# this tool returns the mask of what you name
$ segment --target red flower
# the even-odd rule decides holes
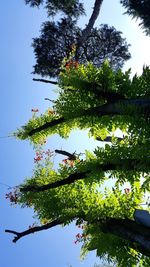
[[[71,69],[72,68],[76,68],[77,69],[79,65],[77,61],[69,60],[71,61],[67,62],[65,66],[67,70]]]
[[[34,162],[36,163],[40,161],[43,157],[44,156],[39,156],[36,158],[34,158]]]

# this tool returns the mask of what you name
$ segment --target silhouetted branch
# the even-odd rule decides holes
[[[98,141],[107,142],[112,142],[112,136],[108,136],[104,139],[103,139],[100,137],[96,137],[97,142]],[[118,141],[116,142],[120,142],[124,139],[120,137],[116,137],[114,138]]]
[[[135,110],[138,110],[138,115],[142,114],[143,115],[147,118],[148,117],[149,119],[150,113],[150,99],[122,99],[124,100],[117,101],[113,103],[107,103],[103,105],[87,109],[88,110],[81,110],[79,115],[73,114],[72,116],[69,120],[62,117],[49,122],[47,122],[43,125],[31,130],[28,134],[30,136],[34,135],[34,134],[60,124],[66,122],[70,120],[76,119],[83,116],[96,116],[101,117],[105,115],[112,115],[110,116],[117,115],[131,115],[128,110],[128,106],[129,107],[131,111],[131,107],[135,108]],[[133,111],[132,116],[137,115],[135,114],[134,113],[134,108]]]
[[[48,98],[43,99],[46,100],[47,100],[55,104],[57,102],[54,100],[52,100]]]
[[[30,136],[34,135],[36,133],[41,131],[52,127],[60,124],[66,121],[64,117],[61,117],[61,118],[53,120],[53,121],[45,123],[45,124],[36,128],[31,130],[28,134]]]
[[[39,79],[33,78],[33,81],[41,82],[46,83],[48,83],[56,85],[58,84],[58,82],[49,80],[41,79]]]
[[[89,169],[84,172],[76,172],[69,175],[68,177],[61,180],[59,180],[55,182],[46,184],[47,185],[37,185],[39,184],[31,185],[27,185],[20,187],[20,191],[23,192],[40,192],[55,188],[65,185],[68,185],[74,183],[75,181],[88,178],[90,173],[93,171]],[[97,173],[105,172],[110,171],[116,170],[135,171],[142,171],[146,170],[144,169],[142,160],[136,159],[120,159],[117,163],[113,163],[97,164],[95,167],[96,170],[97,168]]]
[[[79,42],[83,42],[90,33],[93,27],[98,16],[100,12],[100,10],[103,0],[95,0],[95,2],[94,6],[93,11],[90,18],[88,23],[84,30],[82,31],[82,35],[80,40],[79,41]]]
[[[46,191],[46,190],[55,188],[65,185],[71,184],[78,180],[86,178],[88,174],[91,171],[87,171],[85,172],[75,173],[71,174],[66,178],[55,182],[40,186],[36,185],[30,185],[21,187],[20,190],[22,192],[39,192]]]
[[[72,154],[66,151],[62,150],[60,150],[56,149],[55,152],[56,153],[61,154],[67,156],[69,160],[76,160],[77,157],[76,157],[75,153]]]
[[[62,224],[63,222],[59,220],[55,220],[51,222],[40,226],[37,226],[30,228],[29,229],[22,232],[19,232],[11,230],[5,230],[5,232],[14,234],[15,235],[16,235],[13,240],[14,244],[15,243],[21,238],[27,235],[32,234],[39,231],[46,230],[55,226]]]

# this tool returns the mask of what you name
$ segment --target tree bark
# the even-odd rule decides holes
[[[65,185],[68,185],[73,183],[78,180],[86,178],[89,172],[90,171],[85,171],[87,172],[75,173],[71,174],[66,178],[55,182],[40,186],[38,185],[34,185],[24,186],[20,188],[20,191],[23,192],[40,192],[55,188]]]
[[[76,51],[78,51],[78,48],[82,45],[80,44],[84,43],[87,38],[90,34],[93,27],[97,18],[98,18],[100,11],[100,10],[103,0],[95,0],[93,11],[90,18],[88,23],[84,29],[82,30],[82,34],[79,38],[76,45]],[[75,57],[76,59],[76,54]]]
[[[135,222],[135,221],[128,219],[123,219],[109,218],[106,222],[102,224],[102,231],[105,233],[113,234],[122,238],[129,241],[131,243],[131,247],[132,247],[132,243],[134,243],[138,244],[137,248],[143,255],[150,256],[150,228],[148,228]]]
[[[103,0],[96,0],[94,6],[93,11],[90,18],[88,23],[84,30],[82,31],[82,35],[79,41],[80,43],[84,42],[87,37],[90,33],[93,27],[98,16],[99,16],[100,10]]]

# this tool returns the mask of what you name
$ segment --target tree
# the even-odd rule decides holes
[[[126,9],[127,10],[126,13],[136,19],[140,18],[141,22],[139,24],[144,30],[148,36],[150,33],[150,15],[149,17],[150,11],[150,1],[148,0],[121,0],[120,2]]]
[[[81,2],[80,4],[78,0],[65,1],[67,0],[58,0],[60,1],[54,0],[45,0],[47,1],[41,0],[25,0],[25,3],[30,5],[32,7],[38,7],[41,5],[45,4],[45,6],[47,10],[48,16],[53,16],[58,12],[62,12],[68,16],[73,16],[77,18],[79,15],[83,15],[84,14],[84,10],[83,5]]]
[[[25,180],[22,184],[6,195],[12,203],[34,208],[40,226],[33,226],[22,232],[11,230],[5,231],[15,235],[13,242],[16,242],[23,237],[35,232],[48,229],[60,225],[64,226],[74,221],[81,231],[76,236],[75,243],[83,242],[82,251],[83,255],[92,250],[96,250],[98,256],[118,266],[124,267],[141,266],[148,267],[150,263],[150,238],[149,227],[145,224],[138,221],[135,215],[137,209],[142,209],[141,204],[144,200],[144,194],[150,190],[149,186],[150,160],[149,154],[150,146],[149,138],[150,134],[150,71],[149,67],[144,67],[142,75],[130,78],[130,70],[124,73],[119,69],[113,69],[108,61],[104,61],[100,68],[91,63],[81,64],[76,58],[78,47],[93,31],[94,22],[97,17],[97,4],[99,12],[102,1],[96,0],[90,20],[72,50],[63,61],[58,78],[59,93],[57,100],[53,101],[53,107],[40,116],[36,115],[39,110],[33,110],[33,116],[28,123],[14,134],[19,139],[27,139],[34,143],[36,149],[35,168],[32,177]],[[108,142],[104,148],[98,147],[93,152],[85,151],[85,157],[64,150],[44,151],[43,146],[48,136],[56,133],[66,139],[73,128],[89,129],[89,137],[93,137],[98,140]],[[58,169],[54,168],[51,159],[54,153],[59,153],[66,157],[59,165]],[[103,189],[105,182],[111,178],[115,181],[113,187]],[[119,128],[122,132],[122,138],[115,134]],[[125,188],[125,181],[130,182],[130,188]],[[35,1],[39,4],[43,1]]]
[[[67,15],[55,23],[54,21],[48,21],[42,24],[41,37],[33,39],[33,45],[36,61],[33,73],[43,76],[57,77],[60,71],[61,63],[64,57],[68,57],[72,49],[72,45],[76,47],[74,58],[80,63],[84,63],[85,64],[90,61],[98,67],[103,63],[105,59],[109,59],[111,65],[114,69],[121,68],[126,60],[128,60],[131,56],[128,50],[129,46],[124,38],[121,37],[121,32],[117,31],[114,27],[110,27],[107,25],[103,25],[99,28],[93,28],[100,11],[103,0],[96,0],[94,6],[91,16],[88,23],[84,29],[81,29],[77,24],[77,19],[84,12],[76,12],[82,10],[84,10],[83,5],[77,1],[45,1],[33,1],[29,0],[25,3],[34,6],[38,6],[45,3],[47,9],[50,16],[55,14],[59,11],[63,11]],[[79,6],[83,7],[80,9]]]
[[[86,66],[78,64],[70,59],[69,66],[65,63],[59,78],[60,94],[52,109],[39,117],[34,116],[26,125],[16,133],[17,137],[23,139],[28,138],[37,144],[43,142],[46,136],[50,134],[58,133],[63,137],[68,137],[69,131],[76,127],[82,129],[89,128],[90,134],[96,138],[98,136],[103,140],[109,136],[112,143],[104,148],[97,147],[93,153],[87,151],[85,158],[81,159],[78,155],[58,150],[54,152],[67,156],[60,165],[58,171],[53,168],[50,159],[52,155],[51,151],[44,152],[37,147],[35,162],[36,166],[33,176],[25,181],[14,193],[10,193],[7,197],[13,202],[34,208],[38,218],[42,226],[36,226],[20,233],[12,230],[5,231],[15,234],[14,242],[31,233],[47,229],[61,224],[65,225],[75,220],[77,225],[83,229],[82,233],[77,234],[75,243],[83,241],[83,254],[95,248],[98,256],[114,262],[120,266],[131,266],[135,265],[148,266],[150,253],[150,241],[149,228],[137,222],[134,218],[134,212],[141,204],[145,190],[149,190],[149,174],[150,168],[149,150],[149,135],[150,131],[149,122],[150,111],[149,94],[149,75],[150,71],[148,67],[144,68],[142,76],[135,75],[131,80],[129,72],[124,73],[120,70],[114,72],[107,62],[103,63],[102,67],[98,69],[90,63]],[[111,178],[115,179],[116,185],[111,189],[106,189],[102,193],[100,189],[105,180]],[[119,128],[125,133],[121,140],[114,136],[114,131]],[[131,183],[131,189],[126,188],[124,193],[120,187],[127,181]],[[143,181],[140,180],[143,175]]]
[[[121,68],[126,60],[130,59],[130,54],[128,51],[129,46],[126,42],[121,36],[121,32],[117,31],[114,27],[110,27],[107,25],[101,25],[100,29],[95,28],[90,31],[90,35],[87,36],[84,42],[79,42],[82,35],[82,31],[71,18],[64,18],[59,22],[55,23],[50,21],[44,23],[41,32],[41,36],[38,38],[34,38],[32,46],[33,46],[36,60],[33,73],[38,74],[42,76],[57,77],[60,71],[61,64],[64,57],[68,58],[71,51],[73,45],[76,46],[75,54],[74,56],[75,60],[81,63],[87,64],[87,62],[91,62],[97,67],[101,66],[105,59],[109,59],[111,66],[115,69]]]

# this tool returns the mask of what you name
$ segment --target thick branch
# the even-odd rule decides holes
[[[64,117],[61,117],[61,118],[53,120],[53,121],[45,123],[45,124],[34,129],[29,132],[28,135],[30,136],[34,135],[34,134],[39,132],[43,130],[45,130],[54,126],[56,126],[60,124],[65,122],[66,121]]]
[[[44,83],[48,83],[56,85],[58,84],[58,82],[49,80],[41,79],[39,79],[33,78],[33,81],[43,82]]]
[[[137,249],[143,254],[147,256],[150,256],[150,228],[148,228],[135,222],[135,221],[128,219],[121,219],[109,218],[109,219],[105,221],[102,225],[102,231],[105,233],[109,233],[120,237],[124,239],[129,241],[131,243],[131,247],[134,243],[138,244]]]
[[[96,137],[97,142],[98,141],[107,142],[112,142],[112,136],[108,136],[104,139],[103,139],[100,137]],[[117,141],[118,142],[120,142],[124,139],[120,137],[119,137],[115,137]]]
[[[69,160],[76,160],[76,157],[74,153],[72,154],[66,151],[62,150],[60,150],[56,149],[55,152],[55,153],[67,156]]]
[[[14,244],[15,243],[21,238],[27,235],[32,234],[39,231],[46,230],[55,226],[62,224],[63,222],[59,220],[55,220],[51,222],[41,226],[36,226],[22,232],[18,232],[11,230],[5,230],[5,232],[14,234],[15,235],[16,235],[13,240]]]
[[[78,172],[70,174],[67,178],[51,183],[45,185],[39,186],[41,185],[34,185],[22,186],[20,189],[21,192],[40,192],[55,188],[65,185],[68,185],[74,183],[75,181],[88,178],[88,176],[91,172],[92,174],[92,170],[88,170],[84,172]],[[123,159],[125,160],[120,160],[117,164],[113,163],[102,164],[98,164],[94,166],[97,170],[97,172],[105,172],[115,170],[120,170],[133,171],[131,170],[138,171],[144,171],[142,162],[139,161],[141,160],[133,159]]]
[[[85,172],[77,173],[70,174],[67,178],[57,181],[53,183],[51,183],[44,185],[41,186],[35,185],[24,186],[20,188],[20,191],[23,192],[31,192],[29,191],[36,192],[40,192],[50,189],[56,188],[64,185],[68,185],[73,183],[78,180],[85,178],[86,178],[89,172],[89,171]]]
[[[95,0],[95,2],[92,14],[87,25],[83,31],[82,32],[82,36],[80,40],[79,41],[79,42],[83,42],[90,33],[93,27],[98,16],[100,12],[100,10],[103,0]]]
[[[73,114],[71,118],[69,120],[75,119],[84,116],[95,116],[101,117],[105,115],[129,115],[131,112],[131,107],[132,107],[136,110],[138,110],[138,114],[142,114],[146,117],[149,117],[150,115],[150,99],[127,99],[123,100],[117,101],[113,103],[108,103],[101,106],[96,107],[87,109],[88,110],[82,110],[80,113],[80,115]],[[39,132],[43,130],[45,130],[54,126],[55,126],[68,121],[63,117],[60,118],[49,122],[48,122],[43,125],[31,130],[28,134],[30,136],[34,135],[34,134]],[[133,109],[132,116],[136,115]],[[127,109],[130,108],[129,110]],[[129,111],[130,109],[130,113]]]

